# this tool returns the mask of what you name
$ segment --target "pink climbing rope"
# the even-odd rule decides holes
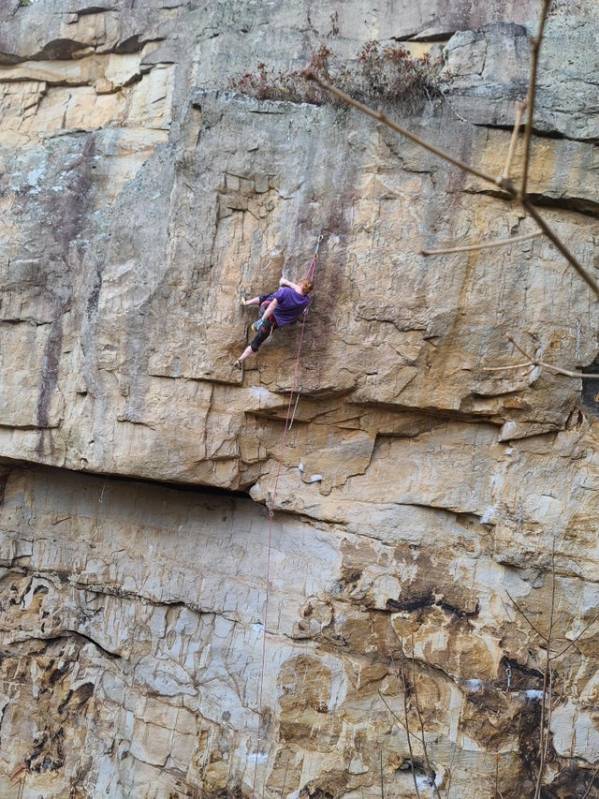
[[[266,637],[269,601],[272,543],[272,533],[274,513],[273,508],[275,504],[282,465],[279,461],[273,489],[268,516],[267,566],[266,573],[266,589],[262,649],[262,655],[258,703],[259,707],[259,721],[262,717],[264,677],[266,657]],[[294,375],[287,408],[284,427],[280,437],[280,443],[286,447],[289,432],[296,413],[300,396],[299,387],[299,381],[301,362],[305,333],[305,328],[310,306],[308,306],[302,320],[295,360]],[[315,251],[306,276],[310,281],[314,281],[318,263],[318,253],[323,237],[322,232],[318,239]],[[253,789],[254,795],[256,790],[258,755],[257,751],[254,772]],[[294,395],[298,396],[292,411]],[[265,783],[262,787],[262,797],[264,797]],[[258,743],[263,739],[259,734]]]

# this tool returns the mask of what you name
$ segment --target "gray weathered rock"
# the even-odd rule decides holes
[[[514,123],[514,102],[526,97],[530,65],[529,38],[526,27],[514,24],[496,23],[476,31],[466,30],[454,35],[446,47],[447,97],[457,112],[474,124],[508,127]],[[535,109],[535,130],[575,139],[596,141],[599,137],[599,116],[598,93],[599,55],[595,46],[599,33],[595,8],[588,17],[572,15],[549,17],[539,64],[539,78]]]

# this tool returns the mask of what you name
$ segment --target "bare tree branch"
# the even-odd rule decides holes
[[[540,632],[514,598],[506,590],[506,593],[515,609],[516,609],[525,620],[533,631],[540,637],[542,641],[547,642],[547,636]]]
[[[592,773],[591,781],[589,785],[581,799],[588,799],[589,796],[596,778],[599,773],[599,764]]]
[[[495,780],[495,795],[494,799],[498,799],[499,793],[499,754],[500,753],[496,752],[496,757]]]
[[[505,193],[500,195],[500,199],[507,200],[520,199],[523,206],[531,215],[541,230],[579,274],[599,299],[599,285],[591,275],[552,229],[547,224],[531,202],[526,193],[527,178],[530,158],[530,143],[536,91],[538,59],[543,37],[546,18],[551,0],[544,0],[538,35],[533,43],[531,77],[527,102],[528,113],[525,140],[525,171],[520,191],[517,191],[510,179],[503,176],[494,177],[469,165],[442,149],[433,145],[396,123],[380,110],[375,110],[355,99],[320,76],[315,70],[308,68],[302,73],[304,77],[315,82],[322,88],[362,113],[378,121],[449,163],[495,187],[499,187]]]
[[[432,787],[436,799],[441,799],[436,783],[434,775],[435,773],[428,754],[428,749],[426,744],[424,724],[421,712],[417,689],[414,681],[412,681],[412,686],[415,706],[421,733],[421,743],[423,748],[423,752],[429,778],[432,779]],[[411,641],[412,647],[412,658],[414,655],[415,647],[413,633]]]
[[[599,620],[599,613],[597,613],[583,628],[579,634],[571,641],[558,653],[551,659],[556,660],[562,656],[573,646],[581,639],[584,634],[595,622]]]
[[[504,246],[508,246],[512,244],[533,239],[543,235],[541,231],[537,232],[510,238],[500,239],[488,242],[481,242],[470,245],[446,248],[435,250],[428,250],[424,249],[420,251],[423,256],[441,255],[454,253],[467,252],[494,248]]]
[[[380,690],[378,692],[380,698],[395,721],[405,729],[407,735],[408,751],[409,749],[411,770],[417,799],[420,799],[420,795],[416,777],[415,768],[413,749],[411,739],[411,734],[409,728],[408,708],[407,703],[405,680],[405,676],[402,669],[402,677],[404,689],[403,695],[405,723],[400,720],[385,699]]]
[[[547,709],[547,699],[548,689],[551,690],[552,678],[551,657],[550,653],[554,622],[555,612],[556,579],[555,568],[555,537],[552,546],[551,575],[552,579],[550,613],[546,650],[546,658],[543,679],[543,691],[541,708],[539,752],[539,765],[534,795],[534,799],[540,799],[542,780],[544,775],[551,717],[551,698]]]
[[[508,339],[520,353],[524,355],[528,360],[520,363],[494,367],[482,367],[477,371],[488,372],[496,372],[529,368],[539,367],[544,368],[554,373],[576,379],[599,379],[599,373],[584,373],[564,369],[537,358],[527,352],[515,341],[511,335],[507,335]]]
[[[507,338],[522,355],[529,359],[527,365],[545,368],[556,374],[560,374],[569,377],[577,379],[599,379],[599,374],[577,372],[564,369],[548,363],[533,356],[522,348],[515,340],[512,336],[508,334]],[[520,364],[508,367],[493,367],[493,371],[498,371],[504,368],[519,368]],[[483,371],[491,371],[491,367],[487,368]]]
[[[524,162],[523,171],[519,195],[522,200],[526,198],[528,177],[530,158],[530,148],[535,106],[537,86],[537,77],[539,56],[544,33],[545,24],[551,2],[551,0],[543,0],[543,5],[541,13],[538,32],[536,37],[532,40],[531,63],[531,67],[527,99],[526,103],[527,107],[527,120],[525,132],[524,147]]]
[[[13,770],[9,776],[10,784],[14,786],[17,782],[25,780],[24,779],[29,770],[26,763],[22,762]]]
[[[494,372],[512,370],[520,369],[526,367],[530,368],[536,366],[537,364],[531,361],[527,361],[517,364],[509,365],[493,367],[488,367],[480,368],[479,372],[480,371],[487,372]]]
[[[315,82],[320,86],[347,104],[378,121],[432,153],[472,175],[505,191],[502,199],[515,199],[517,195],[515,188],[509,180],[501,177],[495,178],[465,163],[439,148],[431,144],[394,122],[381,111],[377,111],[356,100],[349,95],[323,79],[311,69],[307,69],[303,73],[305,77]],[[544,233],[593,290],[595,294],[599,299],[599,285],[555,233],[550,228],[534,207],[526,195],[521,200],[524,206]]]
[[[526,101],[516,102],[515,109],[515,120],[511,138],[507,157],[502,175],[503,180],[508,180],[510,176],[510,171],[521,122],[522,115],[526,107]]]
[[[402,135],[435,155],[480,179],[496,187],[504,188],[501,178],[495,178],[473,167],[458,159],[449,153],[427,142],[420,137],[399,125],[381,111],[377,111],[355,99],[337,87],[325,80],[314,71],[308,68],[303,73],[304,77],[312,81],[344,102],[385,125],[396,132]]]
[[[523,206],[533,218],[546,236],[562,254],[566,259],[575,269],[582,278],[586,281],[597,297],[599,297],[599,285],[587,270],[546,223],[528,197],[523,197],[522,202]]]
[[[552,659],[548,651],[547,655],[548,657],[548,673],[549,677],[548,681],[547,710],[546,728],[543,758],[543,763],[546,763],[551,727],[551,722],[553,707],[553,687],[554,673],[552,667]],[[543,697],[543,701],[545,701],[545,697]]]
[[[519,345],[512,336],[508,334],[507,338],[513,345],[518,351],[521,354],[525,357],[529,359],[529,362],[535,364],[533,365],[538,365],[538,363],[534,356],[532,356]]]

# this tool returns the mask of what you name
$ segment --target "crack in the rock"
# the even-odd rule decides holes
[[[123,657],[120,653],[111,651],[90,636],[77,630],[66,628],[63,631],[57,634],[45,636],[41,635],[30,635],[11,642],[11,649],[2,652],[2,657],[9,657],[14,655],[13,647],[32,641],[40,641],[46,643],[51,643],[62,640],[68,640],[72,638],[76,640],[80,638],[85,640],[92,644],[104,654],[111,659],[119,659]]]
[[[434,594],[432,587],[427,593],[416,596],[409,597],[401,601],[389,598],[386,603],[386,609],[378,609],[384,612],[392,612],[404,611],[410,613],[420,610],[437,607],[445,611],[456,618],[465,619],[469,619],[477,617],[480,611],[480,605],[478,600],[474,610],[470,611],[466,610],[446,601],[437,599]]]
[[[545,194],[530,192],[529,195],[535,207],[548,208],[577,213],[593,219],[599,219],[599,203],[592,200],[583,198],[567,197],[553,198]],[[483,195],[505,199],[505,195],[501,191],[486,187],[476,188],[469,187],[461,190],[464,194]]]
[[[62,583],[67,583],[75,589],[98,595],[115,597],[122,599],[137,601],[149,606],[158,608],[183,607],[198,616],[217,616],[235,624],[239,624],[239,618],[235,618],[234,615],[228,615],[226,610],[221,611],[212,609],[206,609],[189,601],[176,599],[170,600],[166,599],[162,600],[156,599],[116,587],[104,586],[91,583],[84,583],[72,578],[72,572],[47,569],[32,568],[26,565],[20,566],[12,566],[12,571],[22,576],[28,575],[39,578],[56,577]],[[3,579],[7,578],[9,574],[4,574]]]

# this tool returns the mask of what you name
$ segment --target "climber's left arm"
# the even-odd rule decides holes
[[[278,303],[276,298],[270,302],[263,315],[262,320],[264,321],[268,319],[273,315]]]

